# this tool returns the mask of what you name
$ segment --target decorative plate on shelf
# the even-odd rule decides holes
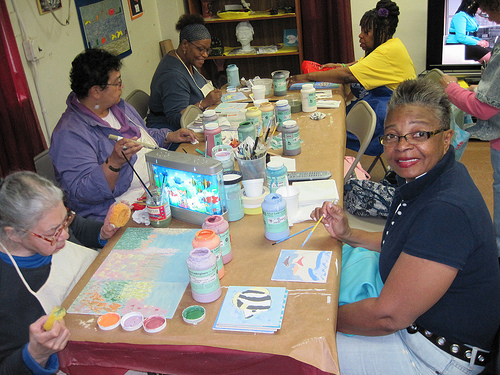
[[[241,10],[236,10],[222,11],[218,11],[217,14],[221,19],[236,19],[243,18],[250,15],[252,12],[251,10],[243,9]]]

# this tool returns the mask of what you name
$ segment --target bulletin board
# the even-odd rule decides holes
[[[119,55],[122,58],[132,53],[125,17],[124,8],[121,0],[75,0],[76,7],[85,48],[102,48],[115,55]]]

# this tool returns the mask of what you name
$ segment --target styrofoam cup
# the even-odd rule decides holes
[[[284,186],[277,189],[276,193],[280,194],[286,202],[287,208],[288,223],[293,223],[294,219],[297,214],[299,206],[299,191],[297,187],[291,186]]]
[[[261,195],[262,196],[264,179],[262,178],[258,178],[260,179],[255,179],[243,180],[242,182],[246,196],[251,198],[252,197],[257,197]]]
[[[255,100],[259,99],[263,99],[265,98],[265,94],[266,88],[264,85],[254,85],[252,88],[252,90],[254,97]]]
[[[273,84],[273,80],[269,78],[259,78],[261,79],[256,79],[252,82],[254,82],[254,85],[264,85],[266,88],[265,93],[266,97],[267,95],[271,95],[272,91]]]

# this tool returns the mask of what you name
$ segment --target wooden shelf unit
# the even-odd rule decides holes
[[[239,4],[239,0],[213,0],[212,7],[214,16],[210,18],[205,18],[206,25],[212,36],[220,39],[224,48],[224,56],[211,56],[206,60],[203,68],[207,78],[212,79],[216,85],[220,87],[219,76],[225,76],[226,65],[233,64],[238,65],[240,77],[252,78],[258,75],[262,78],[270,78],[273,71],[281,69],[289,70],[293,74],[299,74],[301,64],[303,60],[302,29],[300,10],[300,0],[250,0],[251,8],[255,13],[236,19],[222,19],[217,16],[217,10],[224,10],[224,4]],[[280,46],[277,53],[258,54],[227,55],[228,51],[242,47],[236,38],[235,32],[236,26],[240,21],[249,21],[254,29],[254,34],[251,46],[255,48],[274,45]],[[284,29],[297,29],[298,47],[283,47]],[[201,14],[201,0],[188,0],[189,12],[193,14]],[[277,9],[285,6],[296,8],[294,13],[285,13],[282,8],[277,15],[270,15],[267,10],[271,8]]]

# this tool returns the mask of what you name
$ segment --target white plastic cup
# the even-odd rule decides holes
[[[246,196],[250,198],[254,197],[258,197],[262,195],[263,191],[264,178],[259,178],[259,179],[255,179],[243,180],[242,182]]]
[[[266,97],[267,95],[271,95],[272,92],[273,80],[269,78],[263,78],[259,79],[256,79],[252,82],[254,82],[254,85],[264,85],[266,88],[265,93]]]
[[[255,100],[261,99],[265,99],[265,97],[266,87],[263,85],[254,85],[252,88],[252,90],[254,97]]]
[[[297,187],[291,186],[284,186],[277,189],[276,193],[281,195],[285,201],[287,206],[287,211],[288,221],[291,225],[293,223],[298,211],[299,205],[299,191]]]

